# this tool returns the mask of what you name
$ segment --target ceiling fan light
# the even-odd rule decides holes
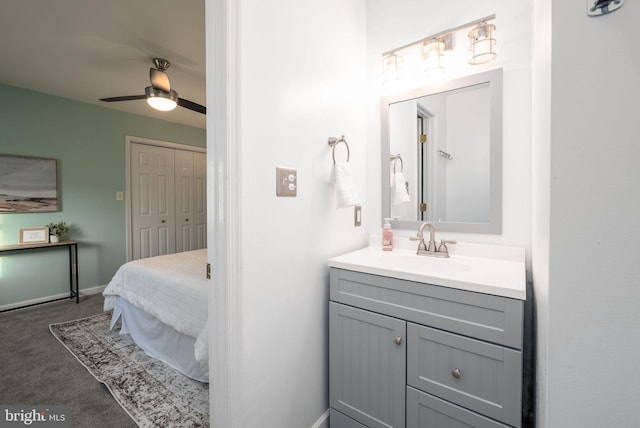
[[[176,108],[177,104],[178,97],[178,93],[171,89],[169,93],[149,86],[145,88],[146,102],[153,108],[160,111],[170,111]]]

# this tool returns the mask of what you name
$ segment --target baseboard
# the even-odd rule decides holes
[[[89,288],[86,288],[80,289],[80,294],[83,295],[90,295],[99,294],[103,292],[106,287],[106,285],[100,285],[102,286],[97,286]]]
[[[57,299],[63,299],[70,296],[68,292],[58,294],[44,297],[17,302],[4,305],[0,306],[0,312],[23,307],[27,307],[51,301],[55,301]],[[81,289],[79,289],[80,295],[92,295],[101,293],[107,287],[105,285]]]
[[[311,428],[329,428],[329,410],[328,408],[314,424]]]
[[[0,306],[0,311],[4,311],[12,309],[30,306],[50,301],[54,301],[56,299],[64,299],[65,297],[69,298],[69,292],[65,292],[67,293],[63,293],[44,297],[17,302],[4,305]]]

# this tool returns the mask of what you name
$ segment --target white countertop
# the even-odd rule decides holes
[[[450,246],[451,257],[444,258],[416,255],[415,250],[400,249],[396,248],[392,251],[383,251],[381,247],[371,246],[330,259],[328,265],[332,267],[419,282],[522,300],[526,300],[525,248],[508,246],[460,243]]]

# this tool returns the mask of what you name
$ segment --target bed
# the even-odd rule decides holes
[[[103,292],[105,298],[104,311],[113,311],[110,328],[113,328],[117,321],[121,321],[121,334],[129,334],[132,338],[147,354],[168,364],[189,377],[202,382],[208,382],[208,334],[207,330],[208,300],[207,296],[208,282],[205,275],[206,257],[206,249],[147,258],[128,262],[121,266]]]

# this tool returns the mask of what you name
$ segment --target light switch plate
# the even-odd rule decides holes
[[[356,205],[355,207],[354,205],[354,226],[356,227],[360,227],[362,219],[361,218],[361,207],[360,205]]]
[[[297,197],[297,173],[296,169],[285,167],[276,167],[276,195],[280,197]]]

